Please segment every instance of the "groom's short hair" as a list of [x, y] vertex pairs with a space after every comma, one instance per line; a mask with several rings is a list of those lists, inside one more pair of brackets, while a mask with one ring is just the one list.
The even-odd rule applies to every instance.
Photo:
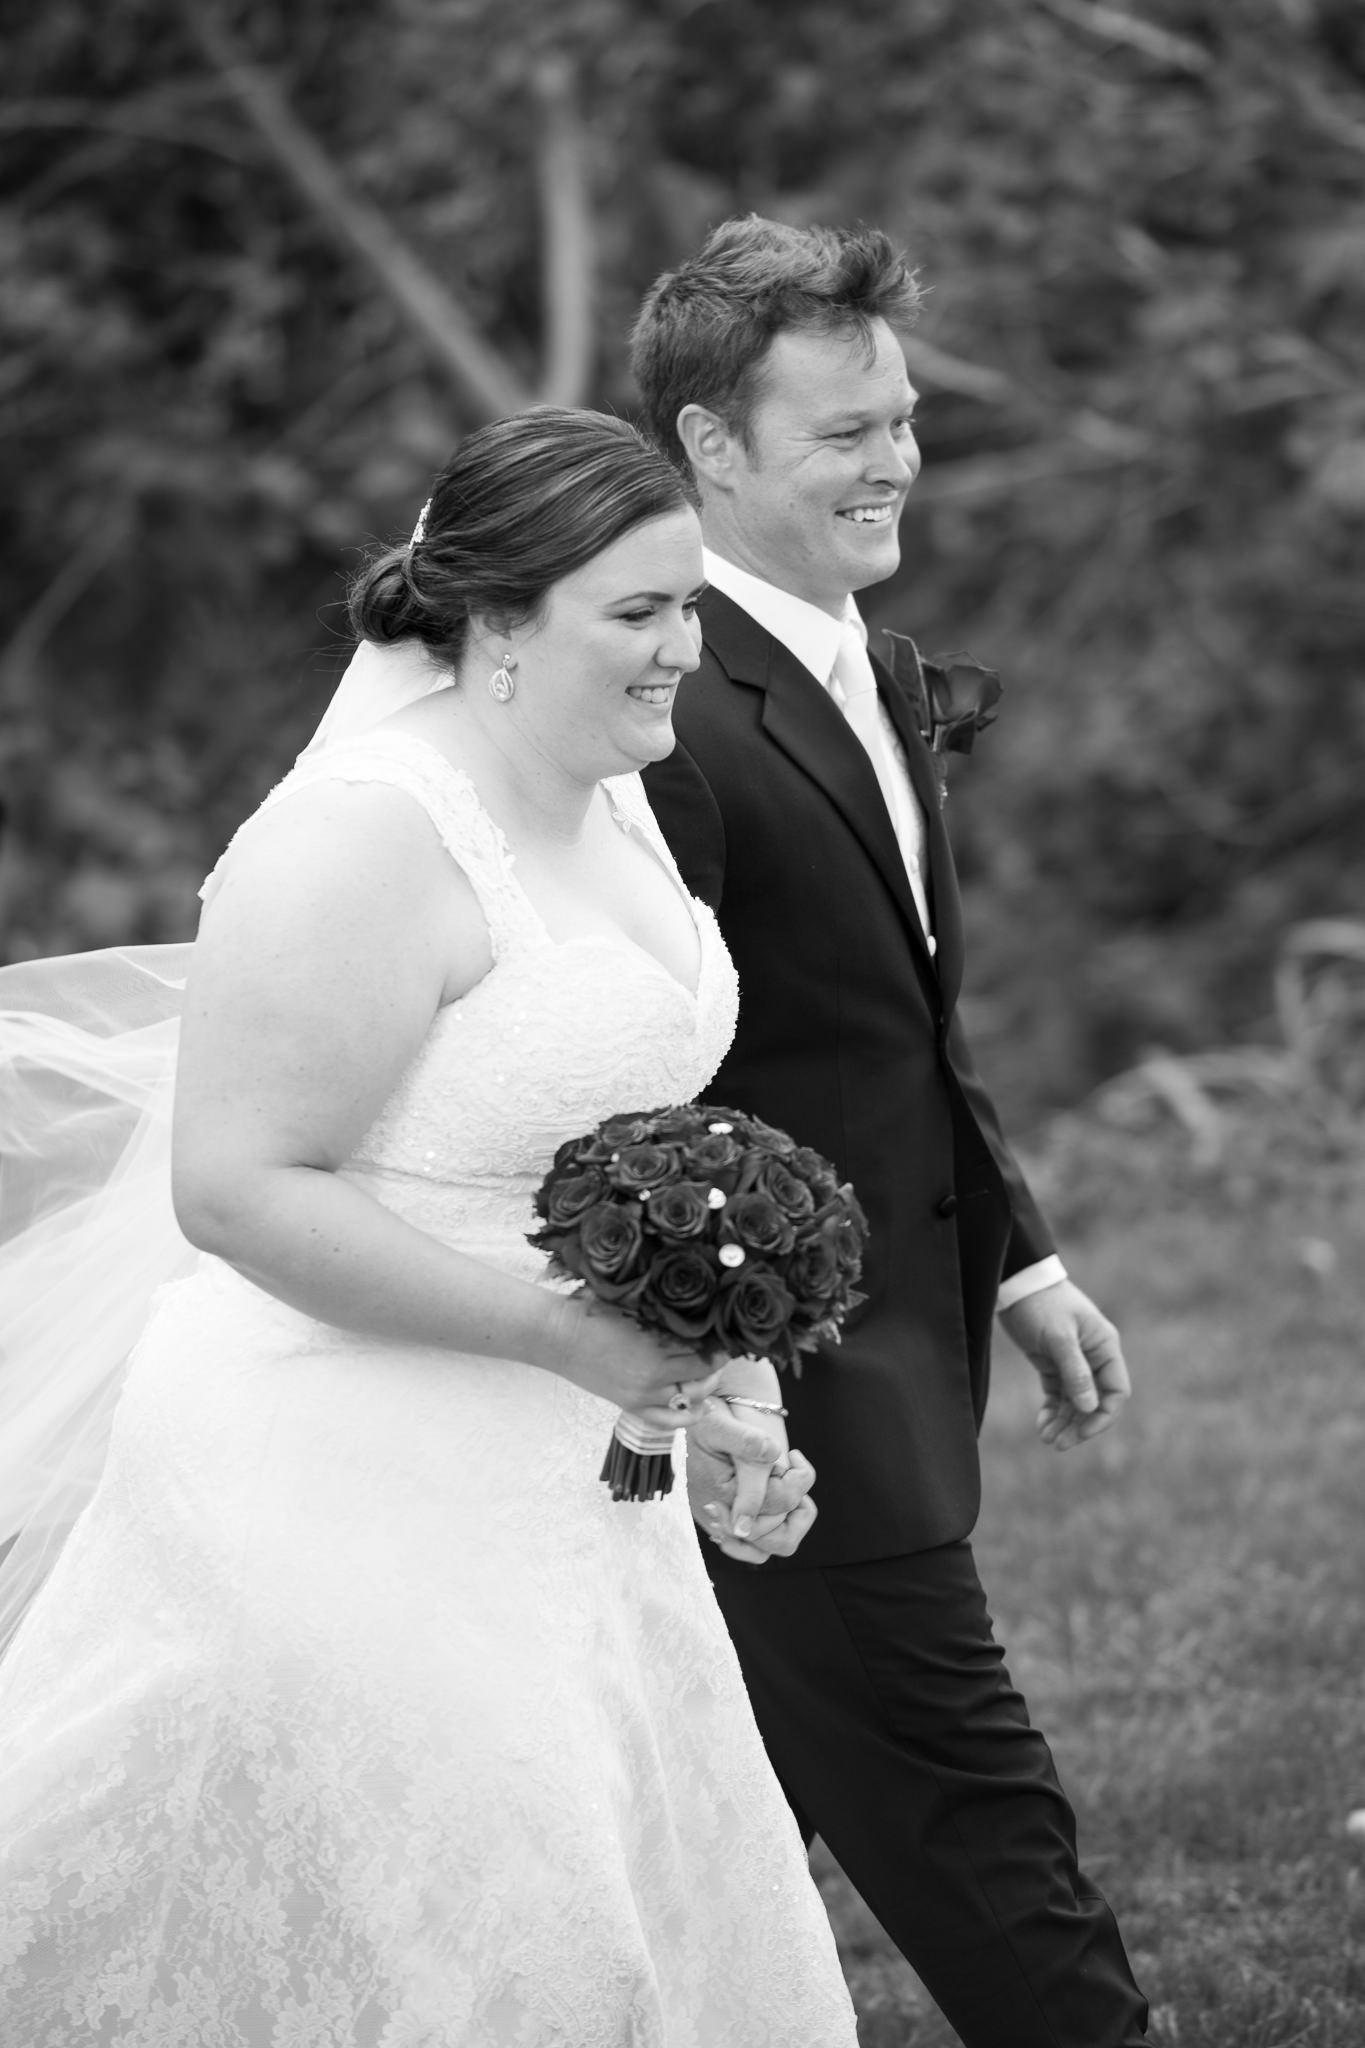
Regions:
[[777, 334], [789, 330], [822, 333], [850, 330], [867, 335], [874, 318], [902, 330], [915, 319], [921, 296], [916, 275], [885, 233], [870, 228], [795, 227], [752, 215], [730, 219], [715, 228], [695, 255], [657, 279], [645, 299], [631, 337], [631, 366], [642, 396], [645, 428], [674, 463], [688, 467], [675, 422], [684, 405], [698, 404], [717, 414], [749, 449], [753, 408], [761, 391], [763, 361]]

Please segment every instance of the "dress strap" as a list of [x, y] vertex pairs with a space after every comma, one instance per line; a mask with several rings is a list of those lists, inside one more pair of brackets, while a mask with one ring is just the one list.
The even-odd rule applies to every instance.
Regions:
[[[380, 783], [401, 790], [424, 810], [449, 854], [469, 880], [487, 922], [495, 960], [520, 945], [543, 941], [543, 927], [514, 874], [515, 857], [500, 829], [486, 811], [468, 774], [452, 765], [439, 750], [412, 734], [370, 731], [302, 756], [292, 770], [271, 790], [252, 817], [257, 817], [298, 791], [331, 780]], [[200, 892], [207, 901], [244, 825], [235, 836]]]
[[667, 840], [652, 810], [640, 774], [632, 773], [605, 779], [603, 785], [614, 813], [619, 820], [640, 833], [657, 856], [667, 872], [673, 876], [683, 894], [690, 899], [691, 893], [687, 888]]

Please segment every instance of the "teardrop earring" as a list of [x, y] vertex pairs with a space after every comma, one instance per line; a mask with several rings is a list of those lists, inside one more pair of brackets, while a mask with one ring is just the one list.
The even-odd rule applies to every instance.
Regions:
[[490, 693], [497, 702], [504, 703], [510, 701], [514, 694], [516, 686], [513, 671], [517, 665], [509, 649], [503, 656], [501, 664], [489, 680], [488, 687]]

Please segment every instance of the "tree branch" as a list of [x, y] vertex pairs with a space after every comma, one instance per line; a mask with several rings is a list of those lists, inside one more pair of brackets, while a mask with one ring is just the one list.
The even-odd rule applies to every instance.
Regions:
[[1017, 393], [1014, 383], [1004, 372], [958, 358], [913, 335], [902, 336], [902, 346], [909, 371], [939, 389], [954, 391], [988, 403], [1006, 403]]
[[180, 0], [187, 23], [207, 61], [334, 240], [366, 266], [433, 359], [450, 378], [476, 416], [485, 419], [525, 408], [530, 395], [502, 356], [486, 342], [464, 310], [378, 208], [350, 190], [323, 148], [296, 116], [271, 78], [246, 58], [210, 12], [196, 0]]
[[1365, 125], [1341, 109], [1324, 89], [1309, 77], [1291, 72], [1287, 79], [1289, 89], [1306, 121], [1327, 138], [1358, 153], [1365, 153]]
[[[1105, 42], [1127, 44], [1169, 67], [1198, 77], [1214, 70], [1212, 56], [1195, 42], [1101, 4], [1087, 4], [1087, 0], [1037, 0], [1042, 9]], [[1288, 92], [1305, 121], [1328, 139], [1359, 153], [1365, 153], [1365, 125], [1336, 103], [1330, 92], [1304, 71], [1278, 61], [1275, 52], [1262, 50], [1253, 40], [1245, 40], [1239, 52], [1240, 61], [1274, 89]]]
[[91, 521], [82, 537], [72, 546], [51, 578], [28, 609], [0, 653], [0, 698], [26, 701], [35, 686], [34, 665], [46, 642], [127, 538], [127, 520], [121, 511], [107, 508]]
[[37, 129], [68, 128], [136, 140], [161, 142], [174, 146], [201, 149], [239, 163], [251, 162], [253, 154], [226, 136], [210, 133], [202, 126], [174, 117], [205, 94], [168, 93], [112, 106], [74, 98], [37, 98], [0, 109], [0, 135], [16, 134]]
[[1046, 11], [1105, 42], [1124, 44], [1173, 69], [1200, 77], [1212, 69], [1212, 60], [1208, 52], [1194, 42], [1104, 4], [1087, 4], [1087, 0], [1037, 0]]
[[910, 498], [911, 509], [937, 503], [991, 502], [1070, 476], [1096, 475], [1141, 458], [1133, 447], [1103, 451], [1053, 442], [1030, 446], [1002, 455], [970, 456], [932, 466], [915, 481]]
[[543, 257], [542, 303], [544, 308], [546, 360], [541, 389], [544, 402], [566, 406], [583, 405], [590, 387], [594, 352], [594, 289], [595, 251], [588, 177], [588, 141], [579, 112], [572, 69], [564, 57], [549, 57], [536, 68], [533, 84], [542, 124], [538, 161]]

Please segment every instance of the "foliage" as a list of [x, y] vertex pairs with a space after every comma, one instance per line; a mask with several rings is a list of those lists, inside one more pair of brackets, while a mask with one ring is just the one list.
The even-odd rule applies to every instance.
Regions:
[[[1126, 1219], [1138, 1220], [1169, 1201], [1251, 1213], [1279, 1203], [1310, 1182], [1317, 1200], [1350, 1209], [1354, 1191], [1365, 1184], [1365, 922], [1320, 919], [1290, 929], [1275, 974], [1276, 1039], [1179, 1055], [1165, 1048], [1152, 1049], [1136, 1066], [1108, 1080], [1076, 1109], [1050, 1118], [1030, 1141], [1030, 1180], [1067, 1245], [1084, 1245], [1095, 1230], [1109, 1231]], [[1332, 1261], [1323, 1245], [1308, 1237], [1300, 1239], [1305, 1265]]]
[[[307, 732], [341, 663], [340, 574], [364, 539], [406, 530], [448, 445], [480, 411], [459, 366], [465, 329], [519, 392], [580, 375], [566, 340], [589, 292], [592, 348], [577, 397], [628, 410], [625, 337], [641, 289], [718, 217], [744, 206], [794, 219], [875, 218], [911, 248], [932, 290], [909, 359], [923, 404], [924, 471], [905, 515], [903, 574], [868, 598], [869, 612], [929, 647], [966, 645], [1006, 677], [1002, 719], [952, 778], [975, 961], [969, 1017], [983, 1064], [1013, 1116], [1075, 1098], [1158, 1042], [1177, 1052], [1264, 1032], [1268, 961], [1289, 924], [1359, 906], [1365, 830], [1355, 787], [1365, 733], [1360, 536], [1365, 517], [1365, 44], [1350, 0], [1153, 0], [1132, 12], [1058, 0], [566, 0], [128, 0], [91, 29], [85, 0], [54, 0], [12, 27], [0, 97], [1, 429], [8, 486], [0, 513], [0, 782], [10, 817], [0, 881], [10, 955], [186, 931], [198, 875]], [[223, 35], [278, 95], [294, 143], [311, 146], [331, 186], [307, 187], [222, 57]], [[382, 222], [386, 247], [363, 253], [364, 219]]]

